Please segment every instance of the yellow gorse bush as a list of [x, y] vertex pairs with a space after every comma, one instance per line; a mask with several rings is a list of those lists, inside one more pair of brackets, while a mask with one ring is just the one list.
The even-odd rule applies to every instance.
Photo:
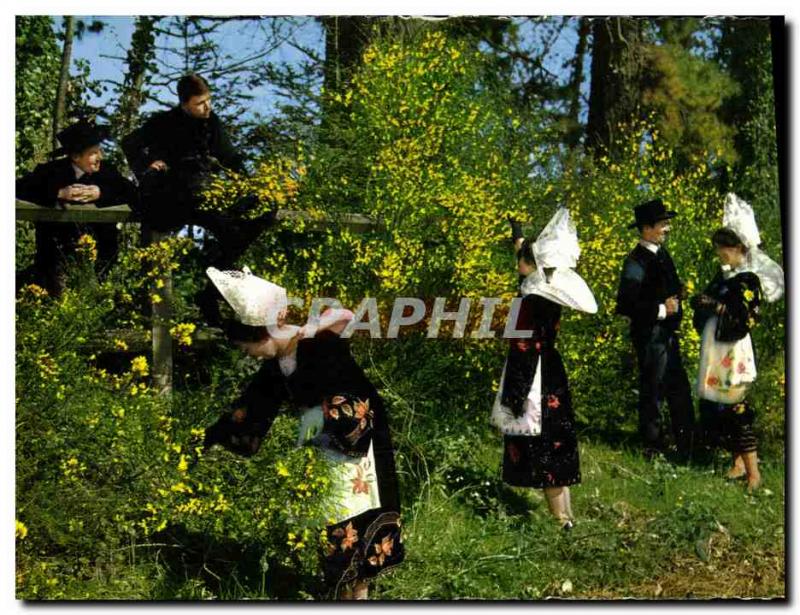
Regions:
[[306, 172], [301, 151], [296, 157], [277, 156], [259, 161], [252, 174], [237, 173], [229, 170], [223, 175], [213, 177], [202, 193], [203, 201], [201, 208], [205, 210], [226, 211], [235, 206], [241, 197], [255, 196], [257, 200], [256, 207], [244, 212], [238, 212], [245, 218], [257, 218], [276, 208], [295, 208], [301, 181]]

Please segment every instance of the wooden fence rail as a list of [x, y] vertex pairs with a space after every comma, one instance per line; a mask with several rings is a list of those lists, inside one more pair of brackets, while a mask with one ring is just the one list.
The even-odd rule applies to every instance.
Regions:
[[[70, 204], [57, 207], [44, 207], [17, 199], [16, 204], [16, 220], [35, 222], [92, 223], [104, 223], [135, 222], [135, 217], [128, 205], [122, 205], [99, 208], [91, 204]], [[161, 302], [151, 304], [152, 351], [152, 366], [153, 384], [161, 394], [170, 395], [172, 391], [173, 345], [169, 329], [171, 313], [172, 280], [169, 274], [163, 280], [164, 285], [160, 292]], [[322, 217], [302, 211], [279, 209], [276, 215], [277, 222], [304, 220], [306, 230], [322, 230], [332, 225], [359, 233], [382, 228], [381, 223], [361, 214], [341, 214], [334, 217]], [[165, 238], [167, 234], [151, 231], [145, 239], [145, 243], [153, 243]], [[212, 340], [219, 338], [213, 331], [198, 332], [198, 338]]]

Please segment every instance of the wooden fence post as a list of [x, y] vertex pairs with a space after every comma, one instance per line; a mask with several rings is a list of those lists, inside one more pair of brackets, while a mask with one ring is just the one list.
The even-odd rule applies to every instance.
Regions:
[[[154, 296], [158, 296], [161, 300], [151, 300], [152, 334], [152, 375], [153, 385], [160, 395], [171, 396], [173, 384], [173, 365], [172, 338], [169, 331], [170, 327], [172, 296], [172, 273], [168, 269], [160, 279], [163, 285], [160, 289], [153, 289]], [[155, 244], [168, 237], [168, 234], [149, 229], [144, 232], [146, 244]]]

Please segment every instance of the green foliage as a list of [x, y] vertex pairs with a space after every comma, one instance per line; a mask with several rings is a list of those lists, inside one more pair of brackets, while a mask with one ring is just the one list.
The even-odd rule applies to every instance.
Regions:
[[[620, 265], [637, 238], [626, 227], [635, 204], [656, 194], [678, 213], [670, 249], [690, 293], [702, 290], [716, 267], [708, 238], [721, 221], [724, 191], [733, 183], [755, 206], [767, 253], [780, 260], [780, 239], [774, 168], [774, 122], [764, 96], [743, 132], [767, 143], [749, 167], [718, 171], [725, 157], [696, 143], [698, 156], [689, 165], [663, 124], [671, 115], [617, 128], [616, 159], [553, 147], [553, 132], [544, 113], [520, 117], [494, 64], [461, 37], [427, 28], [400, 43], [380, 37], [364, 50], [358, 70], [342, 91], [322, 93], [331, 116], [293, 158], [294, 146], [278, 148], [249, 179], [216, 185], [211, 205], [224, 209], [254, 186], [265, 203], [329, 214], [364, 213], [381, 220], [382, 228], [358, 235], [337, 225], [319, 232], [300, 222], [285, 222], [263, 235], [242, 261], [297, 296], [332, 296], [351, 308], [365, 295], [388, 301], [397, 296], [514, 296], [516, 276], [505, 217], [512, 214], [539, 230], [559, 205], [568, 205], [577, 227], [583, 253], [578, 268], [598, 298], [600, 312], [592, 316], [565, 310], [558, 343], [567, 367], [580, 426], [583, 485], [572, 489], [578, 525], [571, 535], [557, 533], [537, 492], [510, 489], [500, 481], [501, 437], [486, 426], [507, 345], [501, 340], [429, 340], [417, 331], [394, 341], [353, 340], [354, 353], [388, 403], [401, 485], [407, 563], [377, 582], [373, 596], [388, 599], [597, 597], [783, 596], [784, 301], [768, 305], [754, 333], [760, 372], [753, 390], [766, 488], [753, 497], [721, 479], [726, 464], [723, 453], [708, 467], [678, 467], [659, 458], [651, 463], [613, 442], [635, 432], [635, 365], [625, 322], [613, 312]], [[99, 283], [92, 272], [93, 243], [83, 240], [66, 293], [58, 301], [29, 286], [17, 297], [17, 383], [17, 597], [27, 599], [303, 599], [320, 595], [316, 550], [328, 512], [323, 505], [329, 476], [324, 461], [310, 448], [295, 448], [296, 419], [281, 415], [256, 456], [246, 461], [218, 448], [201, 455], [202, 430], [227, 407], [256, 366], [222, 344], [205, 349], [193, 343], [194, 295], [206, 282], [189, 240], [169, 240], [148, 247], [126, 246], [116, 267]], [[176, 391], [168, 402], [146, 384], [151, 365], [124, 340], [102, 334], [105, 329], [149, 329], [149, 302], [167, 295], [159, 280], [172, 272]], [[701, 78], [705, 68], [682, 56], [663, 59], [671, 79]], [[687, 374], [695, 373], [699, 342], [687, 312], [682, 333]], [[678, 96], [680, 104], [711, 110], [705, 90]], [[44, 37], [41, 18], [20, 18], [17, 34], [33, 29]]]
[[[126, 583], [120, 577], [141, 574], [135, 562], [153, 558], [152, 548], [176, 540], [205, 546], [204, 551], [214, 553], [213, 545], [232, 541], [241, 550], [259, 553], [261, 574], [247, 582], [268, 595], [269, 565], [314, 571], [319, 532], [330, 513], [324, 504], [328, 477], [326, 462], [310, 448], [294, 449], [295, 420], [280, 418], [255, 462], [246, 462], [222, 450], [202, 455], [203, 429], [223, 410], [226, 396], [187, 392], [167, 401], [146, 384], [150, 368], [146, 357], [129, 352], [124, 341], [106, 339], [102, 332], [117, 320], [121, 306], [133, 307], [115, 271], [102, 284], [96, 281], [92, 267], [93, 242], [82, 240], [66, 292], [56, 301], [35, 285], [23, 288], [17, 302], [16, 492], [17, 496], [17, 596], [26, 599], [137, 598], [145, 591], [134, 579]], [[217, 378], [229, 398], [240, 385], [241, 374], [232, 365]], [[160, 570], [175, 591], [171, 557]], [[229, 587], [209, 579], [205, 593], [231, 591]], [[98, 589], [96, 579], [107, 577], [115, 582]], [[152, 250], [149, 262], [161, 262]], [[241, 580], [254, 570], [240, 571]], [[221, 366], [231, 358], [223, 353]], [[292, 591], [303, 591], [302, 583]]]
[[691, 165], [708, 152], [713, 152], [718, 160], [724, 163], [732, 163], [736, 158], [733, 140], [736, 128], [722, 121], [719, 113], [725, 99], [738, 92], [738, 86], [732, 78], [721, 70], [715, 62], [695, 54], [678, 44], [665, 43], [646, 47], [645, 55], [645, 75], [641, 94], [644, 111], [652, 114], [655, 126], [664, 139], [675, 151], [684, 167]]
[[16, 151], [16, 175], [30, 169], [37, 163], [44, 161], [51, 148], [52, 113], [55, 102], [57, 77], [60, 64], [60, 52], [53, 29], [53, 19], [47, 16], [16, 16], [16, 25], [15, 143]]
[[748, 596], [773, 597], [785, 595], [781, 550], [784, 532], [780, 510], [783, 499], [781, 466], [764, 470], [770, 495], [746, 497], [741, 486], [724, 482], [720, 475], [661, 463], [647, 464], [638, 455], [586, 441], [581, 448], [585, 484], [571, 489], [577, 524], [569, 534], [562, 533], [550, 518], [544, 498], [537, 492], [511, 489], [501, 483], [493, 466], [480, 461], [480, 457], [500, 459], [500, 442], [492, 446], [486, 432], [481, 439], [465, 441], [451, 455], [463, 457], [467, 450], [470, 473], [449, 477], [442, 485], [424, 489], [406, 516], [407, 564], [378, 584], [376, 599], [479, 599], [502, 600], [659, 598], [672, 599]]
[[345, 123], [331, 123], [324, 129], [330, 132], [314, 151], [299, 199], [302, 208], [322, 210], [333, 215], [346, 212], [365, 213], [384, 222], [384, 230], [359, 236], [337, 228], [320, 237], [311, 259], [298, 262], [301, 274], [290, 274], [280, 255], [272, 257], [273, 245], [266, 247], [264, 270], [313, 294], [333, 286], [342, 300], [356, 301], [367, 292], [382, 297], [408, 293], [424, 297], [439, 294], [478, 296], [507, 288], [507, 274], [498, 274], [498, 260], [507, 262], [505, 213], [521, 207], [528, 168], [526, 137], [536, 118], [524, 123], [514, 116], [502, 92], [487, 87], [483, 57], [462, 41], [449, 39], [439, 32], [428, 32], [406, 45], [381, 40], [365, 50], [361, 67], [345, 91], [326, 94], [329, 106], [342, 110], [334, 117], [347, 118]]

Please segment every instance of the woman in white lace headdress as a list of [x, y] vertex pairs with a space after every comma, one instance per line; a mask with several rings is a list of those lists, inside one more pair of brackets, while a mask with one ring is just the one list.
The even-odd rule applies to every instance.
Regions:
[[565, 369], [555, 343], [559, 328], [562, 306], [594, 314], [598, 310], [592, 291], [574, 270], [580, 253], [575, 228], [566, 209], [560, 208], [535, 242], [524, 239], [518, 224], [512, 221], [512, 236], [517, 254], [521, 301], [516, 330], [530, 332], [525, 338], [511, 340], [506, 362], [492, 412], [492, 422], [504, 435], [503, 480], [513, 486], [543, 489], [551, 512], [565, 530], [573, 525], [569, 486], [580, 482], [580, 470], [571, 397]]
[[382, 398], [350, 354], [348, 341], [339, 336], [354, 315], [347, 310], [329, 310], [300, 328], [285, 322], [287, 296], [283, 288], [244, 271], [219, 271], [211, 267], [206, 273], [237, 315], [226, 326], [229, 339], [249, 355], [263, 360], [261, 367], [228, 412], [206, 430], [205, 447], [220, 445], [245, 457], [255, 454], [282, 405], [291, 404], [301, 415], [299, 443], [319, 447], [329, 460], [333, 471], [331, 500], [333, 521], [326, 529], [327, 544], [322, 554], [324, 577], [333, 598], [366, 599], [369, 580], [402, 562], [404, 555], [400, 526], [398, 486], [386, 412]]
[[713, 234], [712, 241], [721, 265], [720, 269], [704, 291], [691, 300], [695, 311], [693, 324], [701, 336], [701, 346], [697, 389], [701, 422], [706, 444], [712, 446], [723, 444], [732, 452], [732, 466], [727, 475], [731, 479], [747, 477], [748, 487], [752, 491], [760, 485], [755, 435], [753, 430], [754, 410], [746, 395], [756, 376], [756, 362], [750, 332], [759, 319], [762, 298], [769, 302], [777, 301], [784, 293], [784, 281], [782, 268], [759, 249], [760, 237], [752, 208], [732, 193], [726, 197], [722, 227]]

